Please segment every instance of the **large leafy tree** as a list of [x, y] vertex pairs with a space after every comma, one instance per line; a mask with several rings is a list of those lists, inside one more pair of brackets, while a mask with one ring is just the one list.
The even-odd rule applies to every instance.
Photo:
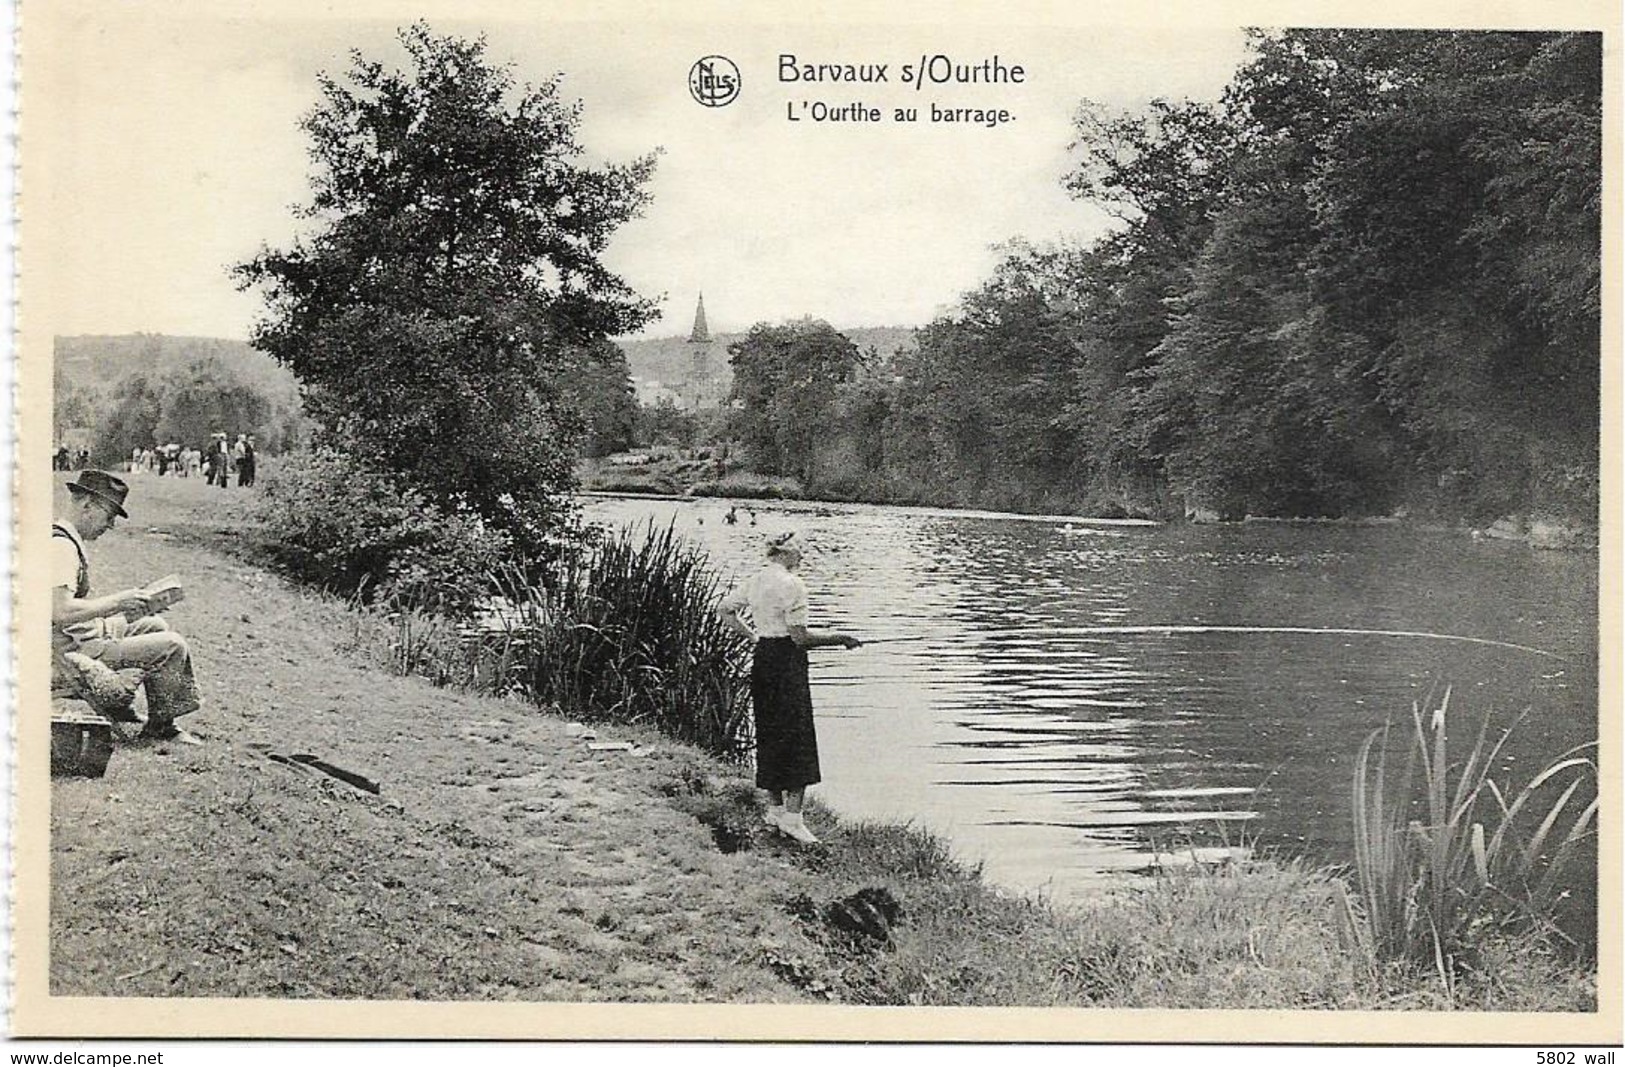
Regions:
[[60, 441], [64, 430], [93, 426], [98, 409], [102, 404], [101, 398], [93, 388], [79, 386], [63, 380], [59, 374], [53, 389], [53, 442]]
[[890, 429], [896, 440], [888, 452], [920, 482], [955, 502], [983, 506], [1039, 506], [1050, 493], [1072, 490], [1077, 429], [1068, 409], [1071, 380], [1080, 358], [1074, 288], [1081, 257], [1074, 250], [1040, 249], [1017, 243], [1010, 246], [991, 279], [963, 298], [959, 309], [928, 324], [917, 334], [917, 350], [898, 364], [905, 377], [891, 412]]
[[621, 165], [586, 166], [577, 137], [582, 107], [562, 100], [557, 78], [520, 87], [509, 69], [487, 61], [485, 41], [436, 36], [421, 22], [400, 33], [409, 66], [396, 70], [356, 54], [343, 76], [321, 78], [322, 102], [304, 119], [313, 167], [309, 233], [284, 250], [267, 249], [237, 269], [242, 284], [264, 289], [268, 309], [252, 340], [298, 374], [321, 441], [445, 504], [470, 511], [513, 535], [522, 552], [539, 546], [562, 511], [580, 421], [572, 417], [561, 382], [605, 338], [637, 328], [654, 313], [600, 258], [611, 234], [645, 205], [653, 155]]
[[1461, 493], [1463, 506], [1485, 518], [1528, 507], [1583, 517], [1595, 504], [1599, 351], [1601, 52], [1596, 34], [1417, 33], [1397, 36], [1386, 51], [1365, 40], [1349, 59], [1382, 76], [1383, 91], [1330, 142], [1314, 201], [1325, 224], [1311, 273], [1331, 323], [1352, 339], [1348, 371], [1374, 384], [1380, 404], [1396, 412], [1417, 473]]
[[110, 467], [129, 458], [133, 447], [149, 448], [156, 444], [156, 430], [161, 414], [161, 396], [144, 375], [136, 374], [125, 379], [120, 385], [118, 399], [112, 408], [103, 412], [97, 422], [91, 451], [93, 463]]
[[242, 381], [228, 366], [216, 358], [194, 360], [188, 366], [174, 369], [159, 382], [161, 412], [153, 434], [160, 443], [178, 443], [203, 447], [213, 432], [224, 432], [233, 438], [240, 433], [255, 433], [260, 447], [264, 447], [273, 409], [272, 401], [254, 387]]
[[638, 406], [629, 366], [623, 351], [611, 341], [602, 340], [588, 347], [578, 365], [567, 369], [561, 384], [565, 400], [578, 419], [583, 437], [581, 451], [588, 457], [599, 458], [631, 447], [636, 433]]
[[857, 345], [825, 322], [808, 318], [776, 326], [759, 322], [743, 339], [729, 345], [734, 397], [740, 404], [736, 425], [757, 469], [770, 473], [791, 474], [806, 480], [812, 472], [818, 443], [829, 431], [828, 424], [835, 407], [839, 384], [853, 380], [863, 360]]

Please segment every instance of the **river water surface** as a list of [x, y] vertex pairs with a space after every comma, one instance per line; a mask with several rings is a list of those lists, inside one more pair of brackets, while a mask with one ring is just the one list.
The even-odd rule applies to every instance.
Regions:
[[[884, 640], [854, 651], [818, 650], [810, 654], [824, 781], [812, 794], [844, 816], [912, 821], [948, 837], [960, 858], [983, 863], [990, 879], [1067, 902], [1117, 874], [1208, 848], [1247, 844], [1339, 863], [1349, 859], [1351, 769], [1364, 736], [1391, 720], [1409, 730], [1412, 705], [1436, 687], [1450, 686], [1449, 733], [1461, 759], [1488, 720], [1492, 736], [1517, 721], [1495, 777], [1516, 787], [1557, 754], [1597, 737], [1597, 562], [1594, 554], [1537, 552], [1520, 545], [1401, 528], [1259, 523], [1204, 526], [1151, 526], [862, 505], [754, 504], [756, 526], [742, 506], [737, 525], [725, 523], [727, 502], [594, 498], [587, 517], [613, 525], [671, 522], [727, 574], [740, 578], [759, 567], [767, 535], [794, 526], [812, 542], [801, 572], [810, 589], [812, 622]], [[1444, 637], [1322, 633], [1131, 631], [1172, 626], [1397, 631]], [[1531, 651], [1443, 638], [1467, 637], [1525, 646]]]

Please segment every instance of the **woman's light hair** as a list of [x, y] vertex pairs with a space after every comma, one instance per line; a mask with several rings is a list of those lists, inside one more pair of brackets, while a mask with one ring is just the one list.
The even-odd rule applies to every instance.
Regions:
[[767, 544], [767, 553], [769, 557], [785, 553], [805, 554], [805, 542], [797, 530], [786, 530], [770, 538]]

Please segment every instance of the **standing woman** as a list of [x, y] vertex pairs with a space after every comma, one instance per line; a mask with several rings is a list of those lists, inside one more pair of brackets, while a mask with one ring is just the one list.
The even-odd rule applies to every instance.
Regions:
[[837, 646], [852, 649], [862, 644], [856, 637], [832, 631], [814, 633], [807, 628], [808, 599], [805, 585], [797, 575], [806, 543], [792, 530], [775, 536], [767, 546], [767, 565], [722, 601], [718, 615], [732, 628], [756, 641], [751, 680], [757, 752], [756, 784], [769, 793], [768, 825], [804, 844], [815, 844], [818, 840], [805, 824], [802, 811], [806, 788], [821, 781], [808, 674], [806, 649]]

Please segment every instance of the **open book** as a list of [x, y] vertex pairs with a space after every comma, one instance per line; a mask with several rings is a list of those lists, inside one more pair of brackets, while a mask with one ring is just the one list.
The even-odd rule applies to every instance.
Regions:
[[151, 583], [140, 590], [149, 598], [151, 612], [156, 613], [164, 611], [185, 598], [185, 593], [178, 575], [170, 574]]

